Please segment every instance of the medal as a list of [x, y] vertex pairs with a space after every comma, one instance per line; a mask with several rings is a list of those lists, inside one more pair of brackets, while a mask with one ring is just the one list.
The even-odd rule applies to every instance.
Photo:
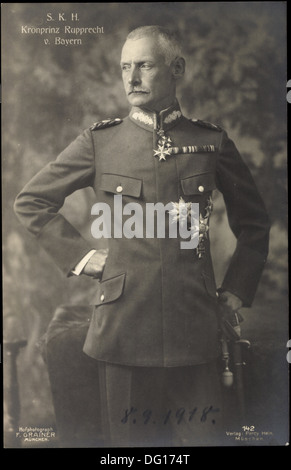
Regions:
[[170, 155], [170, 151], [166, 148], [163, 146], [158, 146], [158, 149], [156, 150], [154, 150], [154, 156], [158, 156], [159, 157], [159, 161], [166, 160], [166, 156], [168, 156]]
[[164, 130], [159, 130], [158, 132], [157, 130], [158, 140], [158, 149], [154, 151], [154, 157], [158, 156], [160, 161], [166, 160], [166, 157], [171, 155], [170, 148], [172, 146], [172, 142], [170, 138], [165, 136]]

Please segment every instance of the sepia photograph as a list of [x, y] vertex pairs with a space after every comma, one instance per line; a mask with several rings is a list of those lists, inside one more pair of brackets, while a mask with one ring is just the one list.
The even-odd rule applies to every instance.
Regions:
[[[101, 450], [99, 464], [191, 464], [191, 449], [214, 447], [281, 447], [289, 445], [289, 359], [287, 140], [287, 2], [4, 3], [1, 4], [2, 134], [3, 411], [4, 449], [92, 448]], [[141, 461], [134, 458], [134, 450], [138, 448]]]

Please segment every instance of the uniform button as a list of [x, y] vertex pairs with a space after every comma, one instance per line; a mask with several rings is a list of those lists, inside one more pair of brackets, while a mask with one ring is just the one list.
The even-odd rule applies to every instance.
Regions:
[[116, 190], [119, 194], [120, 193], [123, 191], [123, 187], [120, 185], [121, 186], [117, 186]]
[[105, 295], [103, 294], [102, 295], [101, 293], [100, 300], [102, 303], [105, 299]]
[[199, 192], [202, 192], [200, 193], [204, 192], [204, 185], [203, 187], [202, 185], [198, 187]]

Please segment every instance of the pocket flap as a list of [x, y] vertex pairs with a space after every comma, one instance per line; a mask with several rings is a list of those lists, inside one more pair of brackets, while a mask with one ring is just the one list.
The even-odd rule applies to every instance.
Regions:
[[216, 188], [215, 177], [213, 172], [207, 172], [209, 173], [204, 173], [188, 177], [181, 180], [181, 184], [183, 192], [186, 195], [198, 194], [202, 195], [205, 192], [214, 190]]
[[141, 193], [142, 184], [142, 180], [126, 176], [119, 175], [113, 174], [102, 174], [101, 179], [100, 189], [109, 192], [116, 194], [132, 196], [133, 197], [140, 197]]
[[98, 285], [97, 290], [93, 298], [90, 303], [90, 305], [94, 305], [96, 306], [108, 303], [117, 300], [121, 295], [123, 291], [125, 280], [125, 273], [119, 275], [109, 279], [99, 282]]

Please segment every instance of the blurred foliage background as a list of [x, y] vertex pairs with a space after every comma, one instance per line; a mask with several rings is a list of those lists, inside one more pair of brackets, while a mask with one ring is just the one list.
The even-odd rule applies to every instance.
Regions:
[[[15, 197], [29, 179], [48, 162], [52, 160], [84, 129], [99, 119], [127, 116], [128, 107], [121, 80], [119, 63], [122, 44], [128, 32], [140, 25], [159, 24], [178, 31], [183, 42], [187, 65], [185, 79], [179, 84], [178, 97], [185, 115], [214, 122], [225, 128], [248, 164], [266, 204], [272, 223], [269, 259], [253, 307], [243, 313], [245, 318], [243, 334], [251, 340], [254, 353], [252, 416], [263, 426], [278, 433], [275, 440], [286, 439], [287, 384], [288, 294], [287, 200], [286, 33], [286, 2], [157, 2], [149, 3], [2, 3], [2, 61], [3, 107], [2, 137], [3, 284], [4, 338], [24, 337], [27, 341], [18, 358], [18, 368], [21, 399], [21, 423], [26, 426], [54, 423], [54, 415], [45, 365], [36, 345], [46, 329], [57, 306], [63, 303], [86, 303], [95, 283], [85, 277], [65, 279], [48, 257], [17, 221], [12, 208]], [[22, 26], [40, 27], [63, 26], [62, 22], [48, 23], [45, 16], [49, 12], [56, 16], [64, 12], [68, 25], [76, 26], [76, 22], [71, 21], [71, 13], [77, 13], [80, 19], [77, 26], [103, 26], [104, 34], [81, 36], [82, 45], [60, 46], [53, 45], [55, 36], [67, 38], [76, 36], [25, 34], [21, 30]], [[215, 193], [215, 210], [211, 223], [212, 227], [211, 238], [218, 286], [236, 243], [229, 229], [221, 196]], [[65, 215], [86, 237], [90, 237], [90, 208], [94, 199], [90, 189], [76, 193], [68, 198], [62, 210]], [[50, 45], [44, 45], [44, 38], [50, 38]]]

